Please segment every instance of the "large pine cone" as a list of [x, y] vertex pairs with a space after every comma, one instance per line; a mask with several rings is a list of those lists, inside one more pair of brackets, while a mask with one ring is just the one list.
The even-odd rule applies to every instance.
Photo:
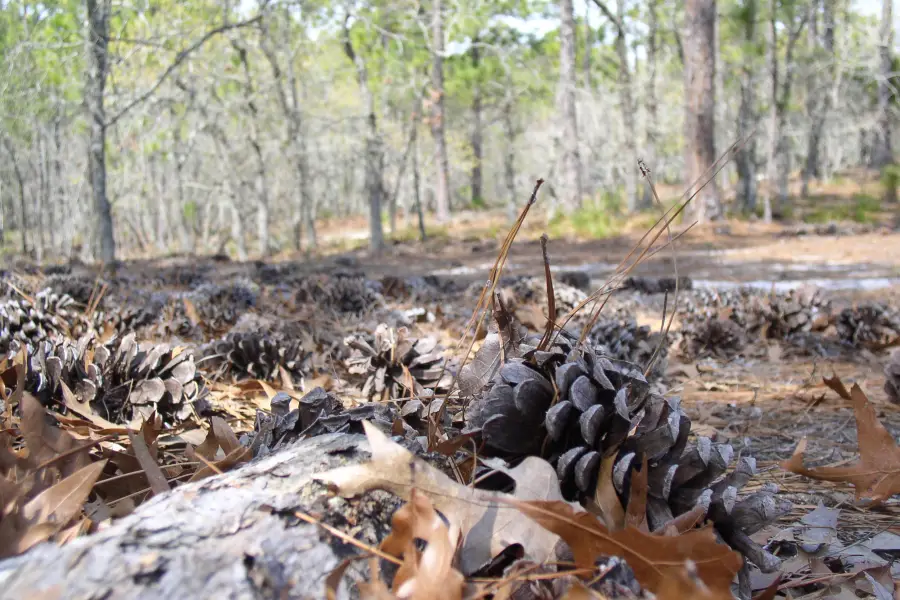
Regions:
[[[48, 341], [40, 342], [28, 355], [26, 378], [26, 389], [46, 404], [64, 405], [63, 391], [60, 383], [65, 383], [79, 401], [89, 403], [95, 413], [110, 421], [127, 424], [137, 417], [149, 418], [154, 411], [170, 423], [179, 423], [192, 417], [192, 406], [199, 413], [206, 409], [200, 403], [207, 392], [195, 367], [192, 354], [186, 350], [176, 354], [167, 345], [137, 344], [133, 334], [120, 339], [101, 345], [86, 335], [75, 342], [64, 340], [55, 343]], [[19, 349], [15, 343], [10, 349], [10, 356], [17, 354]]]
[[88, 306], [92, 299], [96, 299], [104, 285], [108, 285], [105, 281], [83, 275], [67, 274], [55, 274], [47, 277], [42, 283], [42, 287], [46, 289], [48, 288], [58, 295], [67, 295], [83, 306]]
[[[381, 323], [376, 329], [374, 335], [358, 334], [346, 337], [345, 343], [350, 349], [350, 356], [344, 361], [350, 374], [359, 376], [363, 382], [362, 395], [368, 399], [386, 400], [423, 395], [428, 388], [436, 393], [445, 391], [450, 382], [450, 374], [444, 371], [444, 359], [434, 338], [410, 338], [405, 328], [394, 330]], [[414, 389], [408, 390], [410, 383]]]
[[[634, 317], [626, 311], [620, 310], [608, 317], [603, 313], [589, 335], [589, 339], [597, 354], [630, 362], [645, 369], [659, 346], [662, 336], [658, 331], [654, 331], [648, 326], [639, 326]], [[650, 379], [660, 379], [666, 371], [669, 341], [665, 342], [659, 350], [650, 375]]]
[[219, 371], [220, 376], [227, 375], [236, 379], [253, 378], [267, 381], [280, 380], [282, 368], [294, 379], [298, 380], [309, 371], [311, 356], [311, 352], [303, 347], [302, 342], [296, 340], [290, 341], [279, 335], [257, 332], [229, 333], [225, 338], [207, 345], [202, 350], [204, 364]]
[[731, 446], [700, 438], [688, 445], [691, 423], [677, 398], [665, 398], [655, 394], [637, 366], [598, 355], [592, 351], [574, 348], [571, 340], [562, 339], [548, 351], [537, 351], [528, 345], [532, 339], [520, 346], [521, 358], [508, 359], [467, 411], [472, 426], [481, 428], [486, 453], [514, 458], [526, 455], [543, 455], [555, 466], [565, 495], [570, 499], [586, 500], [593, 496], [603, 460], [613, 461], [613, 484], [623, 504], [627, 506], [631, 472], [647, 459], [649, 467], [648, 524], [652, 530], [662, 527], [673, 518], [702, 505], [723, 538], [766, 572], [775, 568], [779, 562], [747, 537], [789, 509], [776, 501], [770, 490], [738, 499], [738, 492], [754, 473], [755, 461], [743, 456], [731, 472], [727, 471], [735, 455]]
[[312, 276], [299, 280], [295, 288], [295, 301], [299, 304], [315, 304], [319, 308], [326, 311], [334, 311], [339, 313], [360, 314], [367, 312], [381, 305], [383, 300], [380, 293], [380, 282], [368, 280], [362, 277], [351, 274], [345, 275], [338, 274]]
[[65, 294], [58, 294], [49, 289], [43, 289], [35, 295], [32, 302], [23, 298], [11, 299], [0, 304], [0, 353], [7, 353], [13, 340], [26, 344], [33, 344], [45, 340], [56, 340], [69, 333], [71, 324], [80, 314], [75, 307], [75, 300]]
[[876, 347], [889, 345], [900, 338], [900, 314], [891, 307], [877, 303], [867, 303], [842, 310], [835, 323], [840, 339], [844, 342], [854, 346], [863, 346]]

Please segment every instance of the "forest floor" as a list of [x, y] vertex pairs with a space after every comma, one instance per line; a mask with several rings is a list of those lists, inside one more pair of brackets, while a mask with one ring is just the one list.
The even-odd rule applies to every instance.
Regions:
[[[885, 368], [900, 337], [900, 232], [870, 225], [770, 226], [758, 223], [730, 222], [691, 230], [675, 244], [643, 262], [631, 275], [654, 279], [678, 276], [691, 278], [693, 290], [682, 290], [666, 366], [657, 384], [664, 395], [679, 397], [692, 422], [692, 437], [704, 436], [756, 458], [758, 473], [742, 492], [752, 492], [776, 483], [779, 498], [792, 502], [791, 510], [751, 537], [782, 559], [780, 594], [786, 597], [860, 597], [900, 588], [900, 528], [900, 502], [893, 498], [871, 508], [854, 501], [854, 487], [846, 482], [823, 482], [786, 471], [779, 465], [790, 457], [801, 438], [808, 437], [807, 463], [847, 466], [858, 455], [854, 402], [833, 392], [823, 379], [837, 375], [847, 387], [860, 385], [879, 419], [895, 439], [900, 435], [900, 409], [885, 392]], [[108, 281], [107, 315], [122, 313], [141, 296], [168, 293], [152, 324], [143, 324], [137, 338], [196, 349], [198, 367], [214, 407], [238, 433], [258, 431], [257, 409], [267, 409], [273, 392], [286, 390], [295, 398], [319, 384], [351, 406], [366, 399], [365, 379], [385, 376], [368, 361], [361, 380], [350, 365], [360, 357], [337, 349], [346, 335], [361, 335], [380, 352], [375, 326], [407, 327], [409, 338], [435, 337], [452, 374], [465, 353], [456, 347], [500, 249], [503, 231], [484, 239], [484, 220], [431, 240], [395, 242], [385, 254], [374, 257], [362, 249], [327, 253], [312, 260], [293, 256], [248, 264], [178, 257], [122, 263]], [[814, 350], [793, 338], [778, 339], [748, 325], [746, 345], [737, 353], [696, 355], [680, 346], [683, 307], [713, 302], [718, 318], [728, 319], [737, 305], [719, 304], [718, 297], [742, 288], [791, 299], [791, 290], [815, 294], [830, 319], [819, 328], [822, 343]], [[549, 242], [550, 269], [558, 275], [580, 273], [586, 290], [601, 286], [642, 236], [636, 231], [603, 240], [553, 239]], [[232, 344], [232, 336], [267, 327], [276, 319], [281, 325], [271, 327], [278, 344], [289, 343], [295, 324], [318, 350], [305, 366], [273, 364], [266, 378], [233, 356], [236, 350], [208, 351], [217, 344]], [[659, 331], [664, 308], [672, 309], [673, 295], [643, 293], [632, 289], [614, 293], [606, 312], [624, 311], [651, 332]], [[510, 283], [529, 277], [544, 281], [539, 225], [524, 227], [510, 249], [504, 274]], [[377, 283], [379, 308], [344, 310], [336, 306], [357, 292], [317, 293], [343, 278]], [[259, 286], [258, 297], [241, 310], [223, 295], [190, 295], [205, 285], [224, 286], [248, 280]], [[823, 533], [824, 546], [808, 553], [801, 544], [809, 516], [820, 503], [838, 523]], [[855, 328], [876, 327], [883, 338], [874, 343], [849, 343], [840, 319], [855, 319]], [[41, 271], [13, 275], [17, 292], [27, 298], [49, 281]], [[62, 293], [70, 280], [93, 282], [98, 274], [90, 267], [76, 266], [56, 280]], [[874, 324], [848, 312], [873, 302], [890, 314]], [[900, 453], [885, 469], [895, 491], [900, 488]], [[752, 571], [751, 586], [760, 591], [778, 576]], [[182, 437], [199, 444], [204, 430], [187, 428]], [[243, 311], [259, 318], [238, 332]], [[539, 298], [518, 298], [519, 310], [529, 303], [541, 306]], [[97, 289], [77, 302], [91, 307]], [[400, 384], [399, 377], [387, 382], [388, 395]], [[297, 289], [316, 305], [310, 308], [299, 299]], [[226, 354], [225, 365], [214, 371], [208, 357], [220, 363]], [[114, 327], [121, 336], [123, 318]]]

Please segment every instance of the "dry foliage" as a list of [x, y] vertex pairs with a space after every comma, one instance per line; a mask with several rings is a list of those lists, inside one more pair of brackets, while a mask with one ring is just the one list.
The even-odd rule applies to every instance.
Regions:
[[715, 595], [709, 598], [730, 597], [730, 585], [742, 563], [741, 556], [725, 545], [718, 543], [710, 528], [689, 531], [678, 536], [658, 536], [630, 527], [617, 531], [611, 531], [589, 512], [578, 512], [565, 502], [511, 501], [511, 503], [527, 516], [561, 537], [572, 549], [577, 567], [591, 568], [599, 558], [605, 555], [619, 556], [625, 559], [634, 571], [639, 582], [650, 591], [663, 593], [669, 587], [676, 586], [680, 594], [687, 589], [698, 590], [697, 584], [687, 588], [698, 577], [691, 577], [689, 566], [693, 563], [700, 581]]
[[[370, 599], [437, 600], [462, 600], [464, 581], [462, 573], [453, 566], [454, 558], [460, 538], [460, 530], [454, 525], [447, 526], [437, 513], [428, 497], [413, 490], [410, 494], [410, 501], [396, 512], [392, 519], [392, 532], [381, 544], [382, 551], [403, 559], [394, 577], [390, 591], [380, 578], [377, 561], [371, 563], [372, 582], [360, 584], [361, 597]], [[425, 549], [420, 552], [416, 546], [417, 538], [425, 543]]]
[[807, 443], [806, 439], [801, 440], [790, 459], [781, 464], [786, 470], [815, 479], [852, 484], [855, 488], [857, 500], [865, 501], [874, 505], [882, 504], [894, 494], [900, 493], [900, 449], [892, 436], [876, 417], [874, 408], [861, 388], [855, 383], [849, 393], [839, 378], [825, 379], [825, 383], [853, 405], [857, 426], [857, 437], [860, 457], [858, 461], [848, 466], [832, 467], [805, 467], [803, 463], [804, 453]]

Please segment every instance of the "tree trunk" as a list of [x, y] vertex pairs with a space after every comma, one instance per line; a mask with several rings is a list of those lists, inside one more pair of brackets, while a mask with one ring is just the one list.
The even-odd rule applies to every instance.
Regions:
[[892, 93], [891, 88], [893, 36], [892, 5], [894, 0], [882, 0], [882, 14], [880, 32], [879, 57], [878, 100], [878, 132], [874, 154], [874, 163], [882, 172], [882, 179], [884, 184], [884, 201], [892, 203], [897, 202], [897, 174], [893, 172], [894, 162], [891, 134], [892, 121], [891, 116], [891, 107]]
[[576, 56], [575, 39], [575, 26], [572, 0], [560, 0], [561, 19], [560, 30], [560, 62], [559, 99], [560, 111], [563, 122], [563, 179], [562, 186], [565, 191], [562, 195], [564, 207], [571, 211], [581, 206], [584, 192], [581, 172], [578, 121], [577, 122], [575, 67]]
[[90, 123], [89, 154], [89, 170], [95, 217], [95, 234], [99, 239], [100, 259], [105, 264], [111, 264], [115, 259], [116, 250], [111, 207], [107, 194], [107, 185], [105, 148], [107, 127], [104, 104], [105, 87], [108, 73], [108, 49], [111, 0], [85, 0], [88, 19], [88, 65], [85, 95], [85, 102]]
[[[49, 542], [39, 545], [24, 555], [0, 562], [0, 577], [5, 597], [32, 598], [182, 598], [188, 600], [207, 598], [325, 598], [325, 576], [347, 556], [359, 553], [333, 536], [327, 535], [317, 526], [300, 521], [294, 513], [323, 513], [342, 523], [357, 521], [365, 544], [377, 545], [387, 532], [386, 519], [400, 504], [398, 497], [385, 493], [366, 494], [334, 508], [325, 486], [312, 480], [315, 475], [369, 458], [368, 444], [362, 435], [330, 434], [302, 441], [233, 471], [182, 486], [154, 498], [101, 532], [76, 539], [61, 547]], [[342, 583], [336, 596], [342, 600], [350, 597], [347, 583]]]
[[444, 86], [443, 60], [444, 46], [443, 21], [443, 0], [434, 0], [432, 16], [432, 105], [431, 128], [435, 146], [436, 194], [436, 217], [439, 223], [444, 223], [449, 219], [450, 211], [449, 160], [445, 137]]
[[[822, 0], [823, 18], [823, 35], [822, 44], [825, 56], [829, 63], [826, 73], [832, 76], [824, 80], [812, 72], [807, 78], [807, 111], [811, 119], [809, 135], [807, 141], [806, 161], [802, 173], [802, 197], [807, 198], [809, 194], [809, 185], [812, 178], [821, 179], [820, 146], [827, 114], [830, 109], [831, 94], [826, 93], [825, 86], [836, 78], [834, 47], [834, 0]], [[812, 56], [818, 56], [818, 39], [816, 21], [816, 9], [819, 2], [813, 1], [810, 5], [810, 15], [807, 33]]]
[[[740, 78], [740, 103], [738, 113], [738, 136], [744, 143], [737, 149], [736, 164], [738, 179], [738, 202], [744, 212], [751, 214], [756, 211], [758, 194], [757, 175], [757, 148], [756, 135], [753, 133], [758, 123], [756, 88], [757, 82], [756, 62], [752, 52], [743, 54]], [[756, 49], [756, 20], [758, 16], [758, 0], [745, 0], [743, 7], [742, 38], [745, 47]]]
[[412, 135], [411, 133], [413, 164], [413, 186], [415, 209], [417, 216], [420, 238], [423, 243], [427, 237], [424, 219], [424, 211], [421, 199], [421, 188], [419, 163], [420, 165], [418, 138], [418, 122], [414, 121]]
[[17, 182], [19, 207], [20, 213], [17, 220], [17, 224], [21, 236], [22, 252], [24, 256], [28, 256], [28, 213], [25, 192], [25, 181], [13, 146], [8, 138], [4, 138], [3, 141], [13, 168], [13, 173]]
[[[647, 111], [645, 160], [651, 172], [657, 168], [656, 161], [656, 147], [659, 141], [657, 81], [658, 43], [658, 0], [648, 0], [647, 7], [648, 12], [647, 63], [648, 75], [646, 91], [646, 111]], [[653, 203], [653, 197], [649, 181], [644, 183], [642, 199], [640, 203], [641, 208], [651, 207]]]
[[626, 151], [626, 164], [623, 172], [624, 176], [626, 203], [626, 213], [633, 213], [640, 205], [640, 199], [637, 192], [638, 174], [636, 141], [638, 134], [636, 124], [632, 85], [632, 77], [629, 61], [625, 28], [625, 0], [617, 0], [617, 26], [616, 49], [619, 63], [618, 80], [622, 120], [625, 134], [624, 139]]
[[[691, 185], [696, 181], [699, 186], [705, 182], [699, 180], [716, 159], [715, 142], [715, 72], [714, 41], [716, 10], [716, 0], [686, 0], [684, 48], [686, 114], [685, 115], [689, 161], [686, 172], [687, 185]], [[693, 213], [696, 220], [702, 223], [708, 220], [715, 220], [721, 217], [721, 206], [716, 181], [713, 177], [693, 200]]]
[[383, 155], [374, 99], [368, 80], [368, 69], [363, 58], [357, 54], [352, 43], [346, 19], [344, 25], [344, 49], [347, 56], [355, 65], [362, 102], [366, 115], [365, 160], [365, 186], [368, 198], [370, 234], [370, 250], [374, 253], [380, 253], [384, 248], [384, 238], [381, 217], [381, 210], [383, 191]]
[[583, 80], [583, 85], [590, 94], [593, 90], [593, 83], [591, 70], [592, 66], [593, 31], [590, 21], [590, 4], [585, 2], [584, 31], [584, 51], [582, 60]]
[[480, 59], [480, 52], [477, 38], [471, 48], [470, 53], [476, 80], [473, 87], [472, 114], [473, 119], [470, 139], [473, 155], [473, 162], [471, 174], [471, 200], [473, 207], [482, 205], [484, 200], [483, 193], [482, 167], [483, 145], [482, 116], [482, 92], [479, 79]]
[[505, 183], [508, 195], [507, 208], [507, 214], [510, 221], [515, 221], [518, 207], [518, 198], [516, 182], [515, 161], [516, 156], [515, 152], [517, 133], [513, 114], [514, 102], [511, 92], [507, 87], [508, 96], [503, 106], [503, 119], [505, 139], [504, 166]]

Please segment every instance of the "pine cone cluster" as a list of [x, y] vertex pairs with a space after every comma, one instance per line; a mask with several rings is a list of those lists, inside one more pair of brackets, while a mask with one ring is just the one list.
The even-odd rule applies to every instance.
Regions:
[[693, 286], [693, 281], [688, 277], [680, 276], [677, 280], [673, 277], [648, 277], [632, 276], [625, 279], [620, 288], [627, 290], [633, 290], [639, 293], [649, 295], [667, 293], [673, 294], [676, 290], [676, 282], [678, 291], [692, 290]]
[[[43, 341], [37, 344], [27, 356], [26, 389], [46, 404], [65, 405], [61, 383], [65, 384], [74, 394], [77, 401], [89, 404], [95, 413], [112, 422], [127, 423], [138, 417], [146, 419], [154, 412], [173, 424], [184, 421], [192, 416], [192, 408], [198, 412], [206, 410], [199, 404], [207, 392], [196, 369], [192, 353], [185, 351], [176, 354], [168, 345], [138, 344], [133, 334], [104, 344], [100, 344], [87, 335], [74, 342], [65, 338], [57, 342]], [[17, 342], [9, 349], [9, 355], [15, 355], [19, 349]]]
[[251, 378], [267, 381], [280, 380], [282, 368], [293, 379], [297, 380], [309, 371], [311, 354], [300, 341], [286, 339], [284, 336], [262, 332], [248, 332], [244, 333], [229, 333], [224, 338], [206, 345], [202, 351], [204, 363], [217, 370], [219, 376], [229, 376], [235, 379]]
[[[205, 327], [212, 330], [218, 330], [235, 324], [242, 315], [257, 304], [260, 292], [259, 286], [247, 279], [239, 279], [224, 285], [205, 283], [199, 286], [183, 297], [192, 303]], [[177, 318], [182, 319], [186, 318], [184, 301], [174, 303]]]
[[[654, 331], [648, 326], [639, 326], [633, 316], [626, 311], [620, 310], [607, 317], [604, 312], [589, 334], [589, 338], [596, 354], [626, 361], [645, 369], [659, 346], [662, 336], [658, 331]], [[652, 380], [661, 378], [666, 371], [668, 350], [668, 340], [660, 348], [649, 376]]]
[[842, 341], [855, 347], [863, 346], [876, 347], [889, 345], [900, 338], [900, 313], [888, 306], [878, 303], [866, 303], [842, 310], [839, 314], [835, 323], [839, 337]]
[[344, 343], [350, 350], [350, 355], [344, 362], [350, 374], [357, 376], [363, 382], [362, 395], [371, 400], [396, 400], [406, 397], [424, 395], [426, 388], [436, 392], [445, 391], [450, 382], [450, 375], [444, 371], [444, 358], [434, 338], [410, 338], [405, 328], [394, 330], [380, 323], [373, 334], [359, 334], [348, 336]]
[[379, 282], [371, 281], [359, 276], [338, 274], [329, 276], [325, 275], [312, 276], [299, 280], [294, 290], [294, 300], [299, 304], [316, 304], [320, 309], [349, 314], [362, 314], [380, 305], [382, 301]]
[[701, 438], [689, 445], [691, 421], [681, 408], [679, 398], [665, 398], [655, 394], [637, 366], [597, 355], [591, 350], [575, 348], [571, 339], [561, 339], [547, 352], [530, 347], [533, 337], [520, 346], [521, 357], [508, 359], [467, 410], [472, 427], [480, 427], [486, 453], [512, 458], [528, 455], [545, 456], [556, 468], [565, 496], [582, 501], [593, 497], [603, 465], [611, 471], [613, 484], [622, 504], [627, 506], [631, 473], [646, 460], [648, 465], [647, 521], [651, 529], [657, 529], [684, 513], [701, 506], [723, 538], [766, 572], [776, 568], [779, 561], [750, 540], [749, 536], [788, 509], [776, 501], [770, 489], [739, 499], [738, 492], [754, 473], [755, 461], [745, 457], [729, 472], [734, 455], [733, 447]]
[[[512, 294], [517, 304], [537, 304], [546, 308], [547, 302], [546, 280], [542, 277], [513, 277], [501, 279], [500, 287]], [[559, 281], [554, 281], [554, 292], [557, 317], [567, 314], [587, 298], [587, 294], [580, 289]], [[476, 294], [481, 292], [479, 287]]]
[[69, 331], [71, 324], [80, 314], [75, 305], [75, 299], [65, 294], [59, 294], [49, 289], [42, 289], [31, 299], [20, 298], [10, 299], [0, 304], [0, 353], [7, 352], [12, 342], [16, 341], [26, 344], [35, 344], [40, 341], [58, 339]]
[[109, 285], [105, 281], [81, 275], [71, 274], [55, 274], [47, 277], [42, 283], [43, 288], [52, 290], [56, 294], [70, 296], [76, 302], [85, 307], [99, 294], [104, 285]]
[[757, 290], [744, 288], [721, 292], [698, 290], [688, 297], [681, 315], [681, 338], [680, 347], [683, 354], [690, 357], [715, 356], [719, 358], [730, 358], [742, 352], [749, 341], [756, 339], [787, 339], [823, 329], [830, 323], [831, 306], [817, 293], [808, 294], [793, 290], [785, 294], [777, 293], [767, 294]]

